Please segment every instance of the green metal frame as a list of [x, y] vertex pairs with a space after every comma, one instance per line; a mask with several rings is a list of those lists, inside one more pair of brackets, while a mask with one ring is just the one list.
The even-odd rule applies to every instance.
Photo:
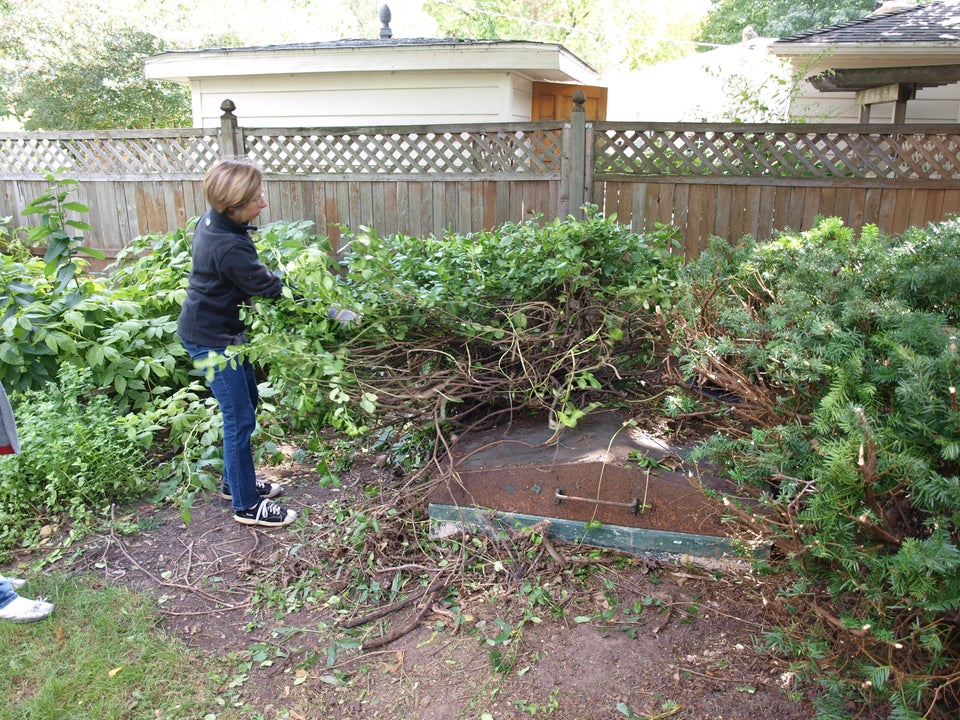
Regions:
[[[614, 549], [628, 553], [642, 555], [742, 559], [749, 554], [735, 541], [729, 538], [603, 524], [595, 527], [584, 522], [476, 508], [430, 503], [429, 510], [432, 532], [436, 533], [442, 525], [448, 523], [463, 526], [487, 534], [501, 533], [507, 530], [529, 527], [545, 520], [549, 522], [547, 537], [570, 543]], [[753, 557], [764, 555], [765, 551], [752, 552]]]

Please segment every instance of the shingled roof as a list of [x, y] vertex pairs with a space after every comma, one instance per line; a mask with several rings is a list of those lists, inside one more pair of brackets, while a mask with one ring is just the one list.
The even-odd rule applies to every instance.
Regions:
[[960, 41], [960, 0], [936, 0], [932, 2], [901, 9], [875, 13], [859, 19], [778, 39], [772, 45], [863, 45], [890, 44], [920, 44], [925, 45], [954, 44]]

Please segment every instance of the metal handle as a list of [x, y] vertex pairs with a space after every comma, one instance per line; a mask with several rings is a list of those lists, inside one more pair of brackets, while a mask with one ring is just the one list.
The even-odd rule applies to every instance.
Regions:
[[554, 495], [554, 502], [558, 505], [565, 501], [585, 502], [593, 504], [612, 506], [625, 508], [629, 510], [634, 514], [640, 514], [641, 510], [646, 509], [641, 503], [640, 498], [635, 498], [629, 502], [621, 502], [565, 495], [561, 488], [556, 488]]

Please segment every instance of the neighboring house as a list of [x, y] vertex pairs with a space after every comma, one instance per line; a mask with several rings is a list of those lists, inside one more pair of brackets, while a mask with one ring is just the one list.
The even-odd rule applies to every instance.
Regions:
[[801, 80], [790, 106], [790, 117], [807, 121], [945, 123], [960, 123], [960, 0], [937, 0], [921, 5], [905, 0], [887, 1], [867, 17], [825, 28], [778, 39], [769, 46], [771, 53], [790, 62]]
[[745, 122], [778, 121], [786, 119], [789, 79], [789, 66], [771, 55], [767, 48], [774, 39], [758, 37], [747, 27], [741, 43], [719, 47], [634, 71], [604, 75], [602, 80], [608, 87], [607, 119], [614, 121], [679, 122]]
[[241, 127], [333, 127], [497, 122], [502, 123], [569, 118], [573, 91], [580, 87], [586, 94], [588, 119], [605, 118], [606, 88], [598, 87], [596, 70], [558, 44], [517, 41], [440, 39], [394, 39], [389, 29], [389, 9], [380, 10], [383, 26], [380, 39], [361, 39], [256, 47], [240, 47], [167, 52], [145, 59], [146, 77], [190, 84], [194, 127], [218, 126], [224, 99], [233, 100]]

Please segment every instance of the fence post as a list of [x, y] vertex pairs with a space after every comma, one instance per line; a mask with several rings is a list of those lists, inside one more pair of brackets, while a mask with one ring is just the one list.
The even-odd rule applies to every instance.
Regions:
[[584, 92], [578, 88], [573, 94], [572, 98], [574, 105], [571, 111], [570, 138], [570, 175], [569, 210], [571, 215], [578, 219], [582, 219], [583, 215], [582, 208], [585, 200], [586, 166], [586, 113], [584, 105], [586, 98]]
[[221, 104], [220, 108], [223, 112], [221, 118], [220, 157], [235, 157], [241, 155], [238, 128], [238, 122], [237, 118], [232, 112], [237, 108], [233, 101], [229, 99], [225, 99]]

